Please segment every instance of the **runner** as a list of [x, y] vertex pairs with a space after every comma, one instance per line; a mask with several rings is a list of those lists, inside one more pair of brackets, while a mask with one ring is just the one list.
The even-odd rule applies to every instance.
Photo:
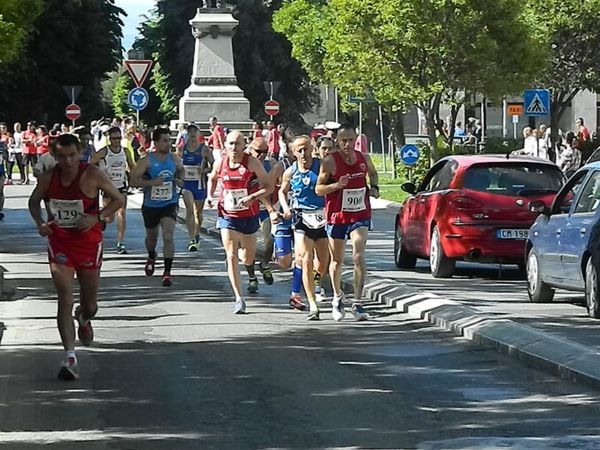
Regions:
[[224, 186], [218, 204], [218, 218], [217, 225], [220, 230], [224, 248], [226, 252], [228, 275], [235, 297], [235, 301], [233, 310], [234, 314], [244, 314], [246, 309], [246, 304], [241, 292], [241, 281], [238, 264], [238, 244], [243, 251], [243, 261], [249, 277], [248, 292], [253, 293], [258, 292], [258, 281], [255, 275], [254, 268], [256, 249], [256, 232], [259, 227], [259, 198], [272, 192], [270, 179], [263, 166], [259, 160], [244, 152], [245, 143], [243, 135], [236, 130], [228, 134], [225, 141], [226, 152], [221, 160], [216, 162], [209, 178], [208, 191], [209, 206], [219, 178]]
[[[294, 269], [293, 286], [292, 290], [297, 292], [299, 298], [300, 282], [304, 285], [305, 292], [309, 303], [310, 310], [308, 320], [319, 320], [320, 314], [317, 304], [316, 289], [322, 296], [320, 282], [327, 269], [328, 263], [328, 244], [325, 226], [326, 224], [324, 211], [325, 199], [315, 193], [315, 189], [319, 172], [321, 161], [312, 157], [313, 147], [309, 136], [299, 136], [294, 139], [292, 146], [296, 161], [284, 172], [279, 197], [284, 212], [283, 217], [287, 219], [293, 217], [294, 231], [295, 259], [301, 262], [300, 280], [298, 280], [297, 268]], [[313, 275], [313, 262], [315, 253], [317, 264], [316, 270]], [[288, 192], [291, 192], [291, 206], [288, 201]]]
[[23, 162], [25, 177], [25, 184], [30, 184], [29, 175], [29, 167], [31, 167], [31, 172], [33, 175], [33, 169], [37, 162], [37, 150], [36, 143], [37, 139], [36, 126], [35, 122], [27, 122], [27, 129], [22, 134], [22, 138], [24, 146], [23, 149]]
[[317, 144], [317, 151], [316, 153], [318, 158], [323, 159], [328, 155], [336, 151], [334, 140], [331, 137], [323, 135], [318, 138], [316, 142]]
[[162, 286], [172, 286], [172, 278], [171, 273], [174, 255], [174, 233], [177, 217], [179, 195], [175, 186], [183, 187], [184, 168], [180, 158], [176, 155], [171, 153], [171, 143], [170, 130], [166, 128], [158, 128], [153, 131], [152, 138], [156, 151], [141, 159], [131, 173], [131, 186], [144, 188], [144, 197], [142, 211], [146, 233], [145, 245], [148, 252], [148, 258], [145, 265], [145, 276], [152, 276], [155, 270], [156, 256], [156, 249], [160, 226], [162, 230], [164, 263], [164, 271], [162, 279]]
[[[361, 303], [366, 271], [365, 257], [364, 253], [371, 223], [371, 211], [369, 195], [377, 198], [379, 194], [377, 173], [369, 156], [355, 151], [354, 147], [357, 136], [353, 126], [345, 124], [338, 129], [337, 140], [339, 150], [326, 157], [321, 165], [316, 190], [317, 195], [326, 196], [327, 231], [332, 259], [330, 266], [330, 273], [334, 295], [332, 303], [332, 314], [335, 321], [342, 320], [345, 314], [344, 307], [344, 294], [341, 288], [341, 276], [347, 238], [351, 239], [354, 265], [354, 302], [351, 309], [357, 320], [366, 320], [370, 317], [364, 310]], [[369, 178], [370, 189], [367, 184], [367, 174]]]
[[[73, 281], [76, 273], [80, 288], [80, 304], [75, 311], [75, 318], [79, 324], [77, 333], [81, 344], [87, 346], [91, 344], [94, 336], [91, 320], [96, 314], [100, 267], [102, 262], [102, 233], [101, 222], [121, 206], [121, 196], [106, 174], [97, 168], [80, 160], [81, 144], [75, 135], [66, 134], [57, 138], [52, 145], [52, 151], [57, 161], [57, 167], [40, 175], [38, 183], [29, 199], [29, 210], [41, 236], [47, 236], [50, 270], [58, 296], [58, 327], [66, 355], [58, 375], [62, 380], [75, 380], [79, 378], [77, 359], [75, 352], [75, 331], [73, 321]], [[100, 189], [112, 200], [108, 206], [100, 210], [98, 198]], [[44, 200], [49, 206], [48, 218], [43, 220], [41, 204]]]
[[207, 176], [211, 171], [214, 161], [212, 153], [208, 147], [204, 145], [204, 136], [200, 135], [200, 130], [196, 124], [190, 123], [187, 127], [187, 132], [188, 138], [186, 142], [178, 153], [182, 160], [184, 169], [185, 169], [183, 191], [183, 198], [186, 209], [186, 224], [190, 241], [187, 252], [198, 251], [200, 229], [203, 221], [203, 210], [206, 198]]
[[[126, 226], [127, 190], [128, 192], [127, 178], [127, 170], [131, 171], [136, 166], [131, 156], [121, 145], [121, 130], [117, 127], [113, 127], [108, 130], [109, 145], [101, 149], [93, 155], [90, 162], [105, 171], [115, 186], [121, 194], [122, 200], [122, 206], [117, 212], [117, 239], [116, 250], [118, 254], [127, 254], [124, 242], [124, 238]], [[114, 216], [108, 216], [105, 223], [112, 223], [114, 220]], [[102, 199], [105, 207], [107, 206], [110, 199]]]

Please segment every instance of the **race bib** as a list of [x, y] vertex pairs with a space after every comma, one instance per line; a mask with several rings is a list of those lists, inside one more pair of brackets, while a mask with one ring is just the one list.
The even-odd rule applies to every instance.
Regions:
[[107, 169], [107, 173], [109, 177], [115, 186], [121, 186], [125, 181], [125, 171], [123, 166], [108, 166]]
[[184, 180], [187, 181], [192, 181], [199, 180], [198, 166], [192, 165], [184, 165]]
[[247, 188], [242, 189], [224, 190], [224, 201], [223, 206], [226, 211], [241, 211], [248, 210], [250, 207], [239, 205], [240, 200], [248, 196]]
[[366, 191], [366, 186], [361, 188], [351, 189], [344, 189], [342, 197], [342, 212], [358, 212], [362, 211], [366, 209], [365, 201]]
[[50, 212], [56, 224], [62, 228], [76, 228], [84, 214], [83, 204], [83, 200], [64, 200], [50, 199], [49, 204]]
[[173, 196], [173, 183], [169, 181], [170, 182], [165, 182], [159, 186], [151, 186], [151, 192], [150, 199], [156, 201], [164, 201], [171, 200]]
[[308, 228], [313, 229], [318, 229], [324, 227], [326, 224], [326, 220], [323, 208], [318, 210], [303, 210], [301, 214], [302, 221]]

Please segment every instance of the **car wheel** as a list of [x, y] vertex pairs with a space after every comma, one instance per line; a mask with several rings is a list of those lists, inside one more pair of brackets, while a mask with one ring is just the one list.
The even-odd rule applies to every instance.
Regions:
[[599, 298], [600, 292], [599, 285], [598, 272], [590, 257], [586, 265], [585, 280], [585, 292], [586, 304], [589, 316], [596, 319], [600, 318], [600, 303]]
[[540, 270], [538, 257], [533, 248], [532, 248], [528, 254], [526, 267], [528, 296], [531, 302], [536, 303], [543, 303], [552, 302], [554, 295], [554, 290], [542, 280]]
[[431, 273], [434, 278], [447, 278], [452, 277], [455, 267], [455, 260], [447, 257], [444, 252], [441, 242], [440, 234], [437, 226], [435, 226], [432, 233], [430, 247], [430, 263]]
[[402, 269], [411, 269], [415, 268], [417, 260], [416, 256], [405, 249], [402, 242], [402, 231], [400, 227], [396, 224], [395, 231], [394, 249], [395, 263], [396, 267]]

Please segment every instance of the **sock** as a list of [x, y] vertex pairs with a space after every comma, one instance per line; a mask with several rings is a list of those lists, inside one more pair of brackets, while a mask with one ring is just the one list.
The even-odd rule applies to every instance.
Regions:
[[152, 250], [148, 251], [148, 258], [152, 260], [155, 260], [156, 258], [156, 252], [155, 250]]
[[314, 298], [308, 298], [309, 305], [310, 307], [310, 311], [315, 311], [319, 310], [318, 306]]
[[164, 273], [166, 274], [170, 274], [171, 272], [172, 267], [173, 263], [173, 258], [164, 258]]
[[249, 265], [245, 265], [248, 275], [250, 279], [254, 279], [256, 278], [255, 273], [255, 268], [254, 263], [253, 263]]
[[65, 359], [67, 360], [72, 357], [73, 358], [74, 358], [75, 363], [77, 363], [77, 359], [76, 354], [74, 350], [68, 350], [70, 351], [66, 351], [66, 354]]
[[200, 235], [198, 234], [196, 234], [195, 237], [195, 241], [198, 243], [200, 239]]
[[294, 266], [293, 272], [292, 283], [292, 294], [296, 294], [301, 292], [302, 286], [302, 268], [297, 266]]

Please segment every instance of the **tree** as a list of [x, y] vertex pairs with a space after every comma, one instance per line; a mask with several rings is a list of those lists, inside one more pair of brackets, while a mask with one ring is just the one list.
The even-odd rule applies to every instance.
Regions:
[[549, 65], [548, 70], [540, 70], [536, 79], [538, 85], [551, 90], [551, 128], [552, 142], [556, 142], [558, 134], [558, 123], [576, 95], [586, 89], [598, 92], [600, 88], [600, 54], [597, 50], [600, 46], [600, 0], [530, 0], [531, 11], [540, 25], [539, 29], [546, 45], [549, 50], [548, 55]]
[[2, 42], [2, 46], [0, 46], [0, 65], [12, 62], [17, 58], [26, 38], [32, 27], [34, 21], [42, 11], [42, 0], [0, 0], [0, 42]]
[[536, 42], [529, 32], [529, 24], [519, 0], [501, 0], [483, 3], [476, 0], [390, 0], [383, 2], [376, 0], [331, 0], [325, 3], [307, 0], [294, 0], [285, 4], [275, 15], [274, 28], [288, 37], [293, 47], [293, 56], [299, 59], [307, 71], [318, 80], [335, 85], [344, 93], [363, 95], [369, 90], [388, 111], [401, 111], [413, 103], [423, 112], [426, 119], [432, 160], [437, 160], [439, 156], [436, 132], [442, 132], [439, 122], [440, 105], [444, 102], [452, 105], [452, 130], [459, 110], [469, 92], [479, 92], [494, 98], [520, 89], [540, 66], [536, 62]]
[[62, 90], [62, 85], [81, 85], [83, 89], [78, 100], [83, 112], [83, 120], [90, 120], [104, 113], [103, 107], [101, 83], [119, 64], [122, 58], [121, 31], [122, 23], [120, 16], [126, 13], [115, 5], [113, 0], [45, 0], [43, 12], [34, 22], [30, 38], [24, 47], [21, 57], [13, 63], [0, 67], [0, 117], [5, 120], [25, 121], [32, 119], [45, 122], [64, 121], [64, 107], [70, 102]]

